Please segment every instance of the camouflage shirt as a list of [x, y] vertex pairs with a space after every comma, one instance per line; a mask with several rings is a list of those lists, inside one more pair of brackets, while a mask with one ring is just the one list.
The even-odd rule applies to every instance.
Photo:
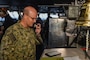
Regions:
[[9, 27], [6, 31], [1, 41], [1, 52], [2, 58], [0, 60], [35, 60], [36, 46], [36, 42], [39, 43], [39, 42], [36, 37], [35, 34], [34, 30], [31, 28], [26, 28], [28, 29], [24, 28], [19, 22]]

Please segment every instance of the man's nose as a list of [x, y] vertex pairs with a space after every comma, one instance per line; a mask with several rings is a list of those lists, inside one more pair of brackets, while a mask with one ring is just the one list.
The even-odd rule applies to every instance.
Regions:
[[35, 18], [34, 23], [36, 23], [36, 19]]

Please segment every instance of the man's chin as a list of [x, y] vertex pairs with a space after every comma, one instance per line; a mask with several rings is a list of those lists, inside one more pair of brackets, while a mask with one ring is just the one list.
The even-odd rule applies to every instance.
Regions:
[[29, 26], [30, 28], [34, 28], [34, 26]]

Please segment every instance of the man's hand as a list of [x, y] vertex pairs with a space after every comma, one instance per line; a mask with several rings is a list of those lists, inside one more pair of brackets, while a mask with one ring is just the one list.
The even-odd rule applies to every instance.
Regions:
[[41, 30], [41, 25], [42, 24], [38, 23], [34, 26], [36, 27], [35, 31], [36, 35], [38, 35], [39, 37]]

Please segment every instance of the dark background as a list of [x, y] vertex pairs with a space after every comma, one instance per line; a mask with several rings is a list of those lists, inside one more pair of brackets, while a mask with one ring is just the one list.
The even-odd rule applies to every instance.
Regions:
[[29, 4], [38, 5], [47, 5], [60, 4], [66, 4], [64, 3], [68, 4], [72, 2], [74, 2], [74, 0], [0, 0], [0, 5], [4, 4], [13, 5], [19, 6], [17, 5], [21, 6]]

